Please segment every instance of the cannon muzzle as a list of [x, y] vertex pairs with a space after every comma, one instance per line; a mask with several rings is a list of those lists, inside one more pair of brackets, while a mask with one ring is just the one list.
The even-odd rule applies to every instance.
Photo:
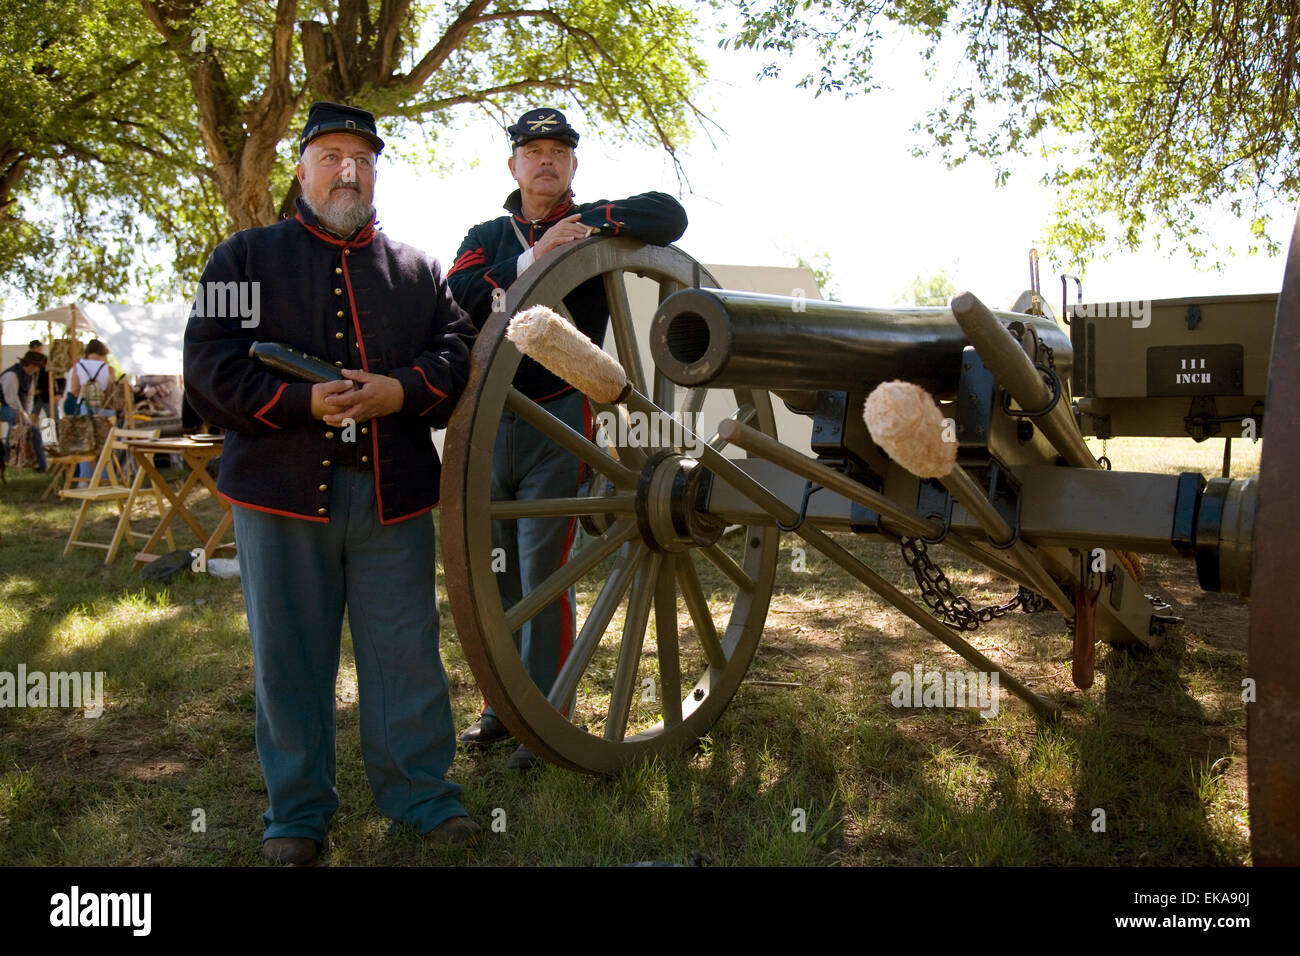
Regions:
[[[650, 343], [655, 365], [674, 383], [688, 387], [759, 387], [781, 391], [805, 389], [855, 390], [883, 381], [899, 378], [919, 385], [939, 398], [951, 398], [956, 391], [967, 338], [948, 307], [872, 309], [831, 302], [736, 291], [692, 288], [673, 293], [660, 305], [651, 324]], [[1070, 364], [1070, 340], [1051, 319], [1009, 313], [994, 313], [1005, 324], [1016, 320], [1036, 326], [1043, 341], [1055, 351], [1058, 366]]]

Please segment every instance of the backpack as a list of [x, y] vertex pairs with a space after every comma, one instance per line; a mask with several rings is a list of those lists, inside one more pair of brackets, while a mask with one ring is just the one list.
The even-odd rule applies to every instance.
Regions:
[[[93, 376], [82, 382], [80, 394], [80, 400], [93, 409], [98, 409], [104, 402], [104, 389], [97, 383], [97, 376]], [[86, 375], [84, 361], [78, 363], [79, 378]]]

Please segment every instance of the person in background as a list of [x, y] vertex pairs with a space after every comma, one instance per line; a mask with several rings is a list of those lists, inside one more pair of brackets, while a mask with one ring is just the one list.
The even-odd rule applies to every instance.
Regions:
[[30, 349], [20, 360], [0, 374], [0, 421], [10, 425], [21, 424], [31, 427], [34, 453], [37, 461], [37, 472], [43, 472], [47, 469], [42, 439], [36, 418], [32, 414], [34, 398], [34, 376], [44, 369], [46, 362], [45, 355]]
[[[69, 374], [68, 393], [78, 400], [74, 414], [95, 414], [115, 417], [116, 411], [100, 407], [113, 381], [113, 373], [107, 362], [109, 348], [97, 338], [87, 343], [84, 356], [76, 362]], [[83, 462], [77, 466], [76, 478], [90, 478], [93, 468], [89, 462]]]
[[112, 383], [113, 375], [107, 361], [109, 351], [106, 345], [98, 339], [92, 339], [85, 348], [85, 355], [75, 363], [69, 375], [68, 392], [78, 399], [77, 414], [115, 414], [112, 410], [99, 408]]
[[[662, 192], [649, 192], [624, 199], [577, 204], [571, 187], [578, 164], [576, 151], [579, 135], [558, 109], [528, 109], [508, 131], [511, 151], [507, 166], [518, 187], [504, 202], [507, 214], [471, 227], [446, 278], [457, 301], [480, 329], [491, 314], [494, 302], [528, 267], [591, 235], [624, 237], [663, 246], [680, 238], [687, 226], [687, 214], [677, 201]], [[492, 500], [563, 497], [576, 494], [583, 473], [580, 460], [507, 409], [501, 420], [493, 453]], [[532, 518], [492, 522], [492, 545], [506, 555], [506, 568], [497, 578], [503, 602], [508, 608], [566, 562], [573, 542], [576, 518]], [[517, 637], [527, 671], [544, 694], [549, 692], [574, 640], [576, 623], [576, 594], [573, 587], [521, 628]], [[592, 436], [592, 412], [585, 396], [525, 356], [514, 379], [514, 387], [582, 435]], [[578, 328], [598, 345], [603, 342], [610, 311], [600, 276], [571, 291], [564, 301]], [[508, 738], [511, 733], [488, 706], [459, 739], [470, 745], [484, 745]], [[536, 763], [535, 755], [521, 743], [506, 764], [512, 769], [527, 769]]]

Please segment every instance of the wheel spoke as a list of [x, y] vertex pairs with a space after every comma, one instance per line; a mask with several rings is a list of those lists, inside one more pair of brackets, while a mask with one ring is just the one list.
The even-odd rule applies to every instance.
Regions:
[[590, 466], [608, 477], [618, 485], [635, 486], [637, 479], [636, 475], [593, 443], [511, 386], [507, 392], [506, 406], [543, 434], [550, 438]]
[[654, 402], [663, 410], [666, 415], [671, 415], [673, 410], [676, 406], [676, 387], [673, 382], [657, 370], [654, 374]]
[[710, 668], [723, 668], [726, 663], [726, 656], [718, 637], [710, 609], [695, 568], [689, 556], [676, 563], [677, 580], [695, 628], [695, 632]]
[[670, 296], [686, 287], [680, 282], [671, 278], [662, 278], [658, 284], [658, 303], [661, 304]]
[[558, 711], [566, 706], [599, 645], [613, 615], [625, 595], [637, 567], [648, 550], [642, 543], [629, 546], [619, 557], [611, 573], [592, 606], [577, 638], [559, 673], [547, 698]]
[[[444, 497], [462, 506], [447, 514], [448, 582], [466, 656], [487, 698], [499, 701], [539, 756], [580, 771], [611, 772], [642, 756], [677, 751], [706, 731], [738, 688], [762, 630], [774, 572], [778, 531], [762, 526], [749, 530], [743, 547], [728, 539], [700, 558], [696, 548], [664, 555], [642, 540], [635, 512], [641, 474], [651, 454], [670, 448], [662, 428], [647, 429], [647, 441], [629, 445], [628, 412], [672, 416], [689, 429], [682, 454], [706, 445], [720, 419], [748, 401], [757, 407], [755, 428], [770, 434], [773, 422], [767, 392], [754, 388], [739, 402], [734, 390], [680, 389], [656, 371], [637, 330], [639, 282], [655, 282], [660, 303], [683, 287], [718, 285], [706, 271], [678, 250], [616, 239], [578, 244], [531, 269], [511, 298], [519, 308], [546, 303], [567, 320], [577, 315], [562, 302], [584, 283], [598, 281], [610, 306], [605, 342], [638, 393], [619, 407], [590, 401], [590, 409], [611, 425], [608, 443], [599, 433], [594, 440], [510, 387], [521, 356], [509, 341], [495, 341], [491, 360], [471, 370], [461, 428], [449, 430]], [[558, 454], [573, 455], [587, 470], [588, 484], [535, 499], [489, 501], [488, 484], [499, 421], [505, 411], [536, 428]], [[593, 533], [561, 568], [547, 567], [540, 583], [530, 582], [518, 603], [508, 608], [485, 555], [492, 521], [577, 519]], [[522, 626], [557, 610], [575, 586], [583, 590], [577, 635], [546, 695], [523, 672], [515, 639]], [[700, 464], [738, 481], [714, 448], [705, 448]], [[662, 702], [641, 702], [645, 677], [655, 676]], [[747, 409], [731, 417], [746, 422]]]
[[512, 633], [547, 607], [581, 577], [637, 534], [636, 520], [630, 518], [622, 518], [598, 538], [582, 549], [577, 556], [560, 567], [505, 613], [507, 632]]
[[[667, 413], [671, 414], [676, 407], [676, 387], [674, 383], [656, 369], [654, 373], [654, 393], [653, 397], [656, 404]], [[669, 279], [663, 279], [658, 284], [658, 303], [662, 304], [669, 296], [683, 288], [680, 282]], [[681, 421], [693, 430], [694, 422], [681, 415]]]
[[681, 410], [683, 417], [697, 415], [702, 411], [709, 391], [702, 387], [689, 388], [683, 399]]
[[745, 592], [752, 592], [755, 582], [744, 570], [741, 566], [715, 543], [700, 550], [714, 566]]
[[679, 725], [682, 720], [682, 702], [680, 656], [677, 622], [677, 606], [675, 582], [675, 568], [678, 561], [690, 559], [686, 556], [676, 557], [668, 554], [663, 560], [663, 565], [656, 580], [654, 598], [655, 606], [656, 640], [660, 680], [659, 695], [662, 702], [662, 713], [665, 729]]
[[606, 740], [621, 741], [625, 736], [654, 588], [662, 556], [659, 552], [651, 552], [638, 570], [629, 600], [604, 735]]
[[611, 324], [619, 359], [634, 387], [644, 394], [646, 390], [646, 381], [641, 360], [632, 313], [622, 272], [607, 272], [602, 276], [607, 300], [609, 307]]
[[619, 495], [604, 497], [597, 496], [566, 498], [543, 499], [499, 500], [491, 502], [488, 515], [494, 520], [510, 520], [522, 518], [551, 517], [604, 514], [632, 514], [635, 509], [635, 495]]

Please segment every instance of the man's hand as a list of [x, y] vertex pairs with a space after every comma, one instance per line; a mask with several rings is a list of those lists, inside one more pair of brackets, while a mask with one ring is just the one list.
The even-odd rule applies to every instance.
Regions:
[[[343, 383], [327, 383], [337, 386], [341, 384], [347, 386], [355, 382], [359, 386], [336, 388], [323, 396], [324, 414], [323, 419], [328, 425], [341, 426], [347, 418], [359, 423], [399, 412], [403, 406], [405, 396], [400, 382], [392, 377], [356, 370], [344, 369], [342, 373], [347, 381]], [[321, 385], [313, 385], [313, 411], [315, 407], [315, 391]]]
[[345, 392], [351, 392], [355, 387], [350, 381], [344, 380], [314, 383], [311, 389], [311, 415], [313, 419], [325, 419], [327, 415], [331, 413], [330, 407], [326, 405], [326, 398]]
[[569, 243], [583, 239], [598, 231], [595, 227], [588, 226], [578, 222], [580, 214], [575, 213], [556, 222], [533, 247], [534, 259], [539, 259], [550, 252]]

